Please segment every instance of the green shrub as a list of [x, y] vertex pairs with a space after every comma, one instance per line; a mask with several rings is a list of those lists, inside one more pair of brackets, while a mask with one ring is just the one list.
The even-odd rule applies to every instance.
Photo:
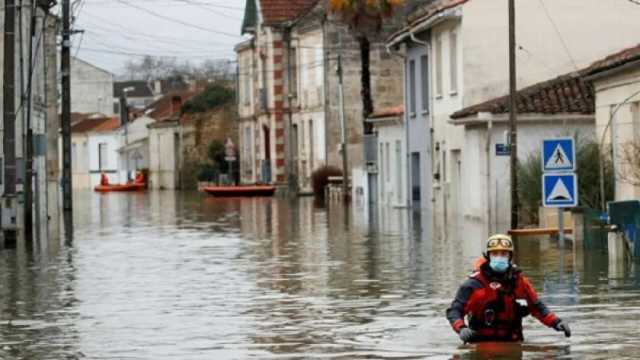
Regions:
[[[577, 141], [576, 147], [579, 202], [579, 206], [597, 209], [600, 205], [600, 184], [599, 180], [600, 150], [598, 143], [592, 140]], [[520, 213], [523, 223], [538, 224], [538, 210], [542, 203], [542, 180], [541, 157], [540, 153], [536, 151], [528, 156], [526, 160], [518, 164], [518, 190], [521, 207]], [[614, 191], [613, 186], [613, 168], [610, 159], [605, 159], [605, 196], [607, 201], [612, 200]]]
[[182, 108], [182, 113], [201, 113], [229, 103], [233, 101], [235, 94], [235, 92], [224, 85], [224, 84], [217, 83], [209, 86], [201, 93], [185, 103]]

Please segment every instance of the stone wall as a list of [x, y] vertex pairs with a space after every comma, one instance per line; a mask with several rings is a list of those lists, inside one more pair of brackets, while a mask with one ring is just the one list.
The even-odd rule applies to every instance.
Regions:
[[200, 166], [210, 162], [208, 155], [208, 148], [212, 141], [218, 141], [223, 142], [230, 137], [238, 149], [238, 123], [235, 103], [230, 105], [222, 106], [204, 113], [184, 115], [181, 121], [183, 129], [183, 175], [184, 185], [186, 189], [196, 189], [198, 172]]

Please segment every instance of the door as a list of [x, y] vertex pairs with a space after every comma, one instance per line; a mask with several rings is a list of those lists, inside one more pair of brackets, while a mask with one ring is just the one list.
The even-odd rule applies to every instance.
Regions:
[[420, 207], [421, 201], [421, 174], [420, 157], [420, 153], [415, 152], [411, 154], [411, 186], [413, 206], [416, 207]]

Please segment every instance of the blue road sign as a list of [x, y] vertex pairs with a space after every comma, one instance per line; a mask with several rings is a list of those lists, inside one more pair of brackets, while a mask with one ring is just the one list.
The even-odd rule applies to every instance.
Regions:
[[578, 207], [578, 192], [577, 175], [574, 173], [559, 173], [555, 174], [543, 174], [543, 207], [560, 208]]
[[559, 138], [555, 139], [549, 139], [543, 140], [542, 153], [542, 166], [543, 172], [571, 172], [576, 170], [575, 155], [575, 149], [574, 140], [571, 138]]
[[505, 144], [496, 144], [496, 156], [509, 156], [511, 152], [510, 153], [510, 149], [509, 145]]

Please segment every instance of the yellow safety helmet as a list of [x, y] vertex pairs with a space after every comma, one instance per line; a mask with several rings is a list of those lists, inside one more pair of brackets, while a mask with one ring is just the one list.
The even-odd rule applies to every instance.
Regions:
[[509, 235], [497, 234], [492, 236], [487, 240], [486, 247], [487, 255], [492, 251], [508, 251], [512, 253], [514, 252], [514, 247], [512, 239]]

